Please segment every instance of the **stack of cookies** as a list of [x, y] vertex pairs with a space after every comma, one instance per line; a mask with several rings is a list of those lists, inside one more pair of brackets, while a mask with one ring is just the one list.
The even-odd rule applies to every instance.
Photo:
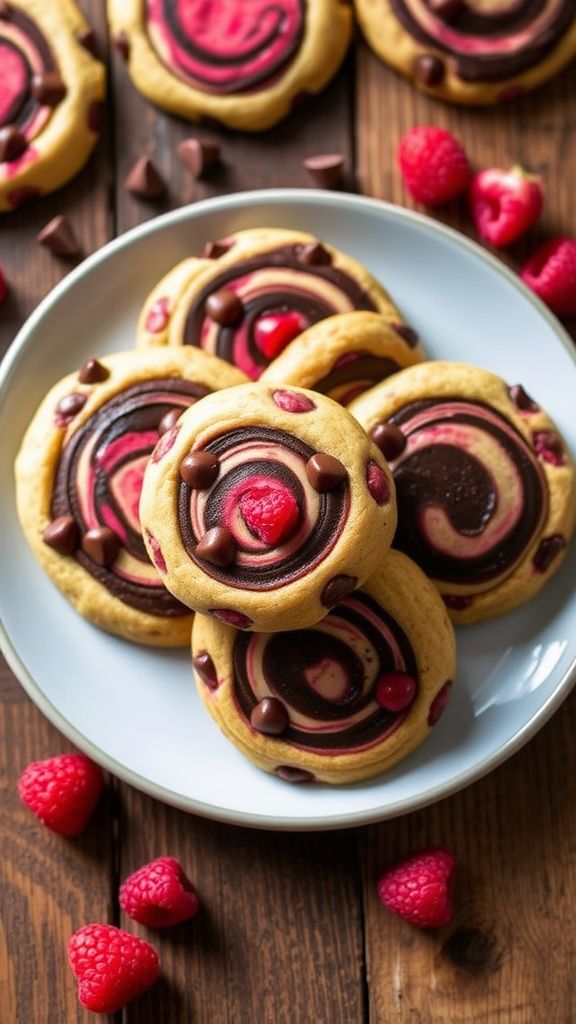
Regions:
[[40, 563], [81, 614], [97, 625], [138, 643], [172, 646], [192, 643], [193, 664], [203, 704], [229, 739], [252, 761], [285, 781], [343, 783], [361, 780], [390, 768], [423, 741], [445, 708], [455, 670], [454, 622], [471, 622], [507, 611], [536, 594], [561, 563], [576, 517], [575, 473], [562, 439], [542, 409], [519, 385], [509, 387], [492, 373], [468, 365], [427, 361], [416, 335], [379, 283], [358, 262], [307, 234], [279, 229], [255, 229], [207, 244], [203, 253], [178, 265], [155, 287], [139, 318], [136, 350], [89, 361], [51, 389], [27, 431], [16, 463], [18, 510], [25, 534]]

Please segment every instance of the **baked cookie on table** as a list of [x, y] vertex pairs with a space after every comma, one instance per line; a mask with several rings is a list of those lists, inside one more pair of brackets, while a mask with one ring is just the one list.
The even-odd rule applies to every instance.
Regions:
[[282, 383], [304, 387], [324, 394], [345, 406], [362, 393], [392, 374], [425, 358], [423, 350], [416, 333], [406, 325], [390, 323], [388, 318], [376, 313], [359, 311], [330, 317], [316, 324], [292, 341], [277, 358], [273, 360], [260, 378], [261, 382]]
[[234, 364], [253, 380], [258, 379], [264, 370], [299, 334], [326, 317], [355, 310], [379, 311], [409, 345], [416, 339], [385, 290], [362, 264], [331, 246], [306, 233], [284, 229], [256, 228], [237, 232], [224, 239], [208, 243], [201, 257], [183, 261], [165, 276], [148, 298], [140, 315], [137, 332], [137, 348], [161, 345], [196, 345]]
[[290, 632], [246, 633], [202, 614], [195, 617], [192, 642], [193, 662], [198, 688], [203, 704], [227, 738], [257, 766], [289, 782], [353, 783], [388, 770], [420, 745], [440, 718], [448, 700], [455, 669], [455, 639], [446, 610], [434, 587], [405, 555], [392, 551], [385, 557], [378, 572], [329, 612], [319, 624]]
[[346, 52], [352, 32], [352, 10], [345, 0], [215, 0], [108, 0], [109, 25], [135, 86], [151, 102], [189, 120], [215, 119], [230, 127], [250, 131], [261, 131], [279, 122], [305, 95], [320, 92], [338, 70]]
[[576, 492], [574, 466], [561, 436], [544, 410], [519, 384], [510, 387], [497, 375], [469, 364], [432, 361], [399, 372], [354, 401], [349, 408], [389, 460], [397, 489], [398, 527], [394, 544], [415, 560], [440, 590], [454, 623], [468, 623], [505, 613], [534, 597], [561, 565], [574, 528], [576, 516]]
[[358, 19], [369, 44], [382, 59], [413, 80], [420, 88], [443, 99], [465, 104], [490, 104], [508, 100], [541, 84], [561, 70], [576, 54], [576, 9], [573, 0], [354, 0]]
[[0, 3], [0, 211], [9, 211], [36, 197], [59, 188], [82, 168], [96, 143], [101, 129], [105, 83], [105, 67], [92, 55], [93, 35], [86, 21], [72, 0], [60, 0], [56, 3], [43, 0], [10, 0]]
[[141, 535], [138, 506], [144, 469], [160, 435], [166, 436], [184, 409], [215, 389], [238, 384], [244, 378], [237, 370], [195, 349], [165, 349], [143, 353], [125, 352], [87, 361], [76, 373], [70, 374], [53, 387], [41, 404], [26, 433], [16, 461], [16, 492], [18, 515], [29, 545], [41, 566], [82, 616], [102, 628], [136, 642], [159, 646], [182, 646], [189, 643], [192, 618], [189, 609], [176, 600], [164, 587], [160, 575], [148, 557]]
[[194, 610], [209, 613], [237, 627], [262, 631], [299, 628], [319, 621], [374, 570], [375, 562], [389, 548], [396, 524], [396, 509], [390, 471], [381, 453], [347, 411], [323, 395], [304, 390], [251, 383], [212, 394], [187, 411], [156, 448], [145, 473], [139, 512], [148, 551], [171, 594]]

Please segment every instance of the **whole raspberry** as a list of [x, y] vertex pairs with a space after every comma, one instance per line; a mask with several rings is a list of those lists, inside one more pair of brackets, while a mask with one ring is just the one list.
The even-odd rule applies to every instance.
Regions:
[[538, 176], [530, 174], [517, 165], [507, 170], [496, 168], [485, 169], [474, 175], [470, 189], [469, 200], [472, 215], [477, 232], [483, 240], [496, 247], [502, 247], [511, 244], [533, 225], [540, 215], [543, 204], [542, 182]]
[[401, 138], [398, 151], [398, 160], [406, 187], [410, 193], [418, 202], [431, 207], [440, 205], [454, 198], [466, 190], [470, 181], [471, 171], [468, 159], [461, 145], [450, 132], [437, 126], [420, 125], [410, 130]]
[[41, 761], [29, 763], [18, 781], [18, 790], [21, 801], [51, 830], [65, 836], [76, 836], [83, 831], [100, 797], [104, 784], [103, 774], [100, 768], [84, 755], [76, 754], [63, 754]]
[[200, 906], [198, 897], [192, 885], [178, 862], [172, 857], [160, 857], [137, 870], [126, 879], [120, 889], [120, 905], [129, 916], [140, 923], [150, 927], [165, 927], [177, 924], [196, 915]]
[[69, 961], [78, 985], [78, 997], [81, 1004], [87, 1009], [97, 1013], [115, 1013], [150, 987], [159, 978], [160, 968], [157, 954], [149, 943], [114, 926], [94, 923], [82, 927], [71, 937], [68, 948]]
[[296, 499], [288, 488], [271, 486], [265, 483], [257, 483], [241, 495], [239, 502], [240, 512], [251, 533], [266, 545], [273, 546], [281, 544], [291, 536], [300, 519], [300, 510]]
[[576, 239], [560, 237], [552, 240], [539, 247], [522, 269], [520, 273], [523, 280], [553, 311], [561, 315], [576, 315]]
[[437, 928], [446, 925], [453, 917], [452, 893], [455, 865], [455, 858], [448, 850], [439, 848], [422, 852], [397, 864], [380, 877], [377, 883], [378, 897], [388, 909], [413, 924], [422, 928]]

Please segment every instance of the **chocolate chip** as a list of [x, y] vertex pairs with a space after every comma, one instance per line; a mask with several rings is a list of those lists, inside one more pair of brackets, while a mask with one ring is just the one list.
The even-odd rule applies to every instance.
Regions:
[[242, 319], [244, 312], [242, 301], [236, 293], [230, 289], [224, 288], [210, 295], [205, 304], [205, 312], [212, 320], [223, 326], [230, 326], [237, 323]]
[[209, 259], [217, 259], [226, 254], [230, 250], [231, 245], [225, 242], [215, 241], [208, 241], [205, 245], [201, 254], [202, 258]]
[[38, 243], [48, 249], [53, 255], [68, 258], [80, 255], [81, 247], [70, 223], [64, 214], [53, 218], [37, 235], [36, 239]]
[[82, 366], [79, 371], [78, 378], [80, 383], [85, 384], [99, 383], [107, 379], [110, 375], [110, 370], [101, 363], [95, 358], [89, 358]]
[[43, 533], [43, 541], [49, 546], [62, 555], [69, 555], [73, 553], [78, 546], [79, 540], [79, 531], [76, 522], [72, 516], [68, 515], [64, 515], [56, 518], [47, 526]]
[[161, 436], [171, 430], [172, 430], [178, 420], [183, 412], [182, 408], [175, 408], [168, 410], [161, 419], [158, 425], [158, 434]]
[[206, 172], [220, 158], [220, 146], [216, 142], [191, 138], [183, 140], [178, 146], [177, 153], [180, 160], [195, 179], [202, 177]]
[[566, 546], [566, 540], [562, 535], [557, 534], [543, 539], [540, 544], [533, 559], [533, 565], [536, 572], [543, 573], [547, 571], [552, 563], [559, 554]]
[[344, 159], [343, 155], [339, 154], [324, 154], [306, 158], [303, 162], [305, 168], [318, 186], [325, 189], [334, 189], [339, 187], [342, 182]]
[[117, 51], [124, 61], [127, 62], [130, 55], [130, 40], [126, 33], [121, 32], [113, 36], [113, 43]]
[[228, 567], [234, 562], [236, 555], [236, 543], [231, 531], [224, 527], [213, 527], [204, 534], [196, 546], [195, 553], [196, 557], [222, 568]]
[[445, 66], [443, 61], [439, 57], [431, 55], [425, 54], [417, 57], [413, 63], [413, 71], [416, 78], [420, 83], [432, 87], [438, 85], [443, 81], [445, 73]]
[[256, 731], [266, 735], [278, 736], [285, 732], [289, 723], [289, 717], [284, 704], [278, 698], [263, 698], [253, 709], [251, 713], [250, 720], [252, 726]]
[[336, 458], [326, 453], [315, 453], [306, 464], [306, 474], [309, 482], [314, 489], [320, 493], [324, 493], [333, 490], [347, 480], [348, 472], [344, 465]]
[[357, 577], [342, 574], [334, 577], [326, 584], [322, 592], [321, 599], [324, 606], [330, 608], [336, 605], [350, 595], [356, 588], [358, 584]]
[[428, 0], [428, 5], [432, 13], [446, 22], [454, 21], [462, 12], [464, 7], [462, 0]]
[[522, 385], [518, 384], [509, 388], [509, 396], [516, 406], [523, 411], [534, 413], [539, 411], [539, 407], [525, 390]]
[[315, 776], [309, 771], [292, 766], [282, 765], [275, 768], [275, 774], [280, 778], [285, 781], [293, 783], [303, 783], [315, 781]]
[[87, 531], [82, 538], [82, 548], [85, 554], [93, 561], [101, 566], [108, 566], [115, 560], [120, 548], [120, 542], [118, 537], [114, 531], [107, 527], [97, 527]]
[[210, 691], [215, 691], [218, 686], [218, 680], [215, 666], [212, 657], [206, 652], [201, 652], [193, 658], [193, 667]]
[[87, 401], [87, 395], [82, 392], [73, 392], [62, 397], [58, 402], [56, 406], [56, 413], [65, 419], [70, 419], [79, 413]]
[[396, 426], [386, 423], [378, 423], [368, 432], [371, 438], [388, 461], [392, 461], [398, 457], [406, 447], [407, 439], [403, 432]]
[[138, 159], [125, 179], [123, 188], [142, 199], [154, 199], [163, 195], [166, 190], [164, 181], [151, 160], [145, 157]]
[[89, 27], [77, 30], [76, 37], [79, 43], [93, 56], [98, 57], [98, 47], [95, 32]]
[[25, 135], [14, 127], [8, 126], [0, 129], [0, 163], [14, 161], [24, 153], [28, 145]]
[[414, 348], [419, 344], [419, 336], [417, 332], [406, 324], [400, 323], [391, 323], [390, 327], [407, 343], [409, 347]]
[[298, 259], [300, 263], [307, 265], [329, 265], [332, 261], [332, 256], [324, 246], [319, 242], [313, 242], [299, 247], [298, 252]]
[[56, 72], [43, 72], [32, 77], [31, 88], [33, 95], [38, 102], [43, 105], [54, 107], [64, 98], [67, 92], [67, 88], [61, 76]]
[[217, 479], [219, 471], [219, 462], [218, 457], [208, 452], [200, 451], [191, 451], [182, 461], [180, 465], [180, 476], [187, 485], [197, 490], [203, 490], [209, 488]]

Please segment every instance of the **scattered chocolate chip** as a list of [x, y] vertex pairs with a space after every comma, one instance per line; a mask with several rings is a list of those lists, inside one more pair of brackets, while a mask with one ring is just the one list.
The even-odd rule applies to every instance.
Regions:
[[223, 326], [230, 326], [237, 323], [242, 319], [244, 312], [242, 301], [236, 293], [230, 289], [224, 288], [210, 295], [206, 301], [205, 306], [205, 312], [212, 320]]
[[332, 261], [332, 256], [324, 246], [319, 242], [313, 242], [299, 247], [298, 252], [298, 259], [300, 263], [307, 265], [329, 265]]
[[438, 692], [432, 701], [429, 711], [428, 718], [428, 725], [432, 727], [437, 724], [444, 712], [450, 697], [452, 686], [452, 681], [448, 680]]
[[225, 527], [213, 527], [204, 534], [196, 546], [195, 553], [196, 557], [222, 568], [228, 567], [234, 562], [236, 555], [236, 544], [233, 534]]
[[428, 0], [428, 5], [432, 13], [446, 22], [450, 22], [456, 19], [462, 13], [464, 6], [462, 0]]
[[533, 565], [536, 572], [543, 573], [549, 569], [552, 563], [559, 554], [566, 546], [566, 540], [562, 535], [556, 534], [542, 540], [537, 550], [533, 560]]
[[145, 156], [138, 159], [125, 179], [124, 186], [126, 190], [142, 199], [155, 199], [163, 195], [166, 190], [165, 183], [151, 160]]
[[44, 73], [33, 75], [31, 83], [31, 90], [34, 97], [40, 104], [52, 107], [56, 106], [65, 96], [67, 92], [67, 88], [61, 76], [56, 72], [42, 72]]
[[24, 153], [28, 145], [25, 135], [14, 127], [8, 126], [0, 129], [0, 163], [14, 161]]
[[371, 495], [377, 504], [381, 506], [388, 502], [390, 497], [390, 487], [388, 477], [382, 468], [371, 459], [366, 466], [366, 484]]
[[53, 255], [68, 258], [80, 255], [81, 248], [70, 223], [66, 216], [60, 215], [53, 218], [38, 234], [36, 238], [37, 242], [49, 250]]
[[275, 768], [275, 774], [280, 778], [285, 781], [293, 783], [300, 783], [315, 782], [315, 776], [309, 771], [292, 766], [282, 765]]
[[209, 488], [217, 479], [219, 471], [219, 461], [217, 456], [205, 451], [191, 451], [182, 461], [180, 465], [180, 476], [187, 485], [197, 490], [203, 490]]
[[391, 323], [390, 327], [407, 343], [409, 347], [414, 348], [419, 344], [419, 335], [414, 329], [403, 323]]
[[87, 384], [99, 383], [107, 379], [110, 375], [110, 370], [106, 367], [95, 358], [89, 358], [82, 366], [79, 371], [78, 378], [80, 383]]
[[98, 47], [95, 32], [89, 27], [77, 31], [76, 36], [79, 43], [93, 56], [98, 57]]
[[303, 162], [306, 169], [312, 178], [319, 187], [326, 189], [336, 189], [341, 185], [343, 176], [344, 158], [342, 154], [324, 154], [306, 158]]
[[230, 609], [211, 608], [208, 612], [224, 623], [238, 629], [249, 629], [253, 624], [253, 620], [243, 613]]
[[413, 63], [413, 70], [416, 80], [423, 84], [432, 87], [438, 85], [443, 81], [445, 73], [445, 66], [443, 60], [436, 56], [426, 54], [417, 56]]
[[231, 245], [225, 242], [215, 241], [210, 241], [205, 244], [201, 254], [202, 258], [209, 259], [217, 259], [226, 254], [230, 250]]
[[289, 717], [285, 705], [278, 698], [263, 698], [253, 709], [251, 713], [250, 720], [252, 726], [256, 731], [266, 735], [278, 736], [285, 732], [289, 723]]
[[535, 413], [539, 411], [539, 407], [525, 390], [522, 385], [518, 384], [510, 387], [509, 390], [509, 396], [516, 406], [523, 411], [528, 412]]
[[82, 548], [85, 554], [93, 561], [101, 566], [108, 566], [115, 560], [120, 548], [120, 542], [118, 537], [114, 531], [107, 527], [97, 527], [87, 531], [82, 538]]
[[398, 457], [406, 447], [407, 441], [406, 437], [399, 427], [386, 423], [378, 423], [368, 432], [371, 438], [387, 460], [392, 461]]
[[127, 62], [130, 55], [130, 41], [126, 33], [121, 32], [113, 36], [113, 43], [117, 51], [124, 61]]
[[79, 543], [79, 531], [76, 522], [72, 516], [68, 515], [64, 515], [56, 518], [47, 526], [43, 533], [43, 541], [49, 546], [62, 555], [70, 555], [75, 551]]
[[212, 657], [206, 652], [201, 652], [193, 658], [193, 666], [196, 671], [209, 690], [214, 691], [218, 688], [218, 680], [215, 666]]
[[327, 583], [323, 589], [321, 597], [322, 604], [326, 607], [331, 608], [336, 605], [350, 595], [356, 588], [358, 584], [357, 577], [342, 574], [334, 577]]
[[348, 472], [345, 466], [336, 458], [326, 453], [315, 453], [306, 464], [306, 474], [309, 482], [314, 489], [320, 493], [324, 493], [333, 490], [347, 480]]
[[87, 395], [82, 392], [74, 392], [62, 397], [58, 402], [56, 406], [56, 413], [63, 418], [70, 419], [79, 413], [87, 401]]
[[193, 138], [189, 138], [182, 141], [177, 148], [177, 153], [180, 160], [196, 180], [202, 176], [220, 159], [220, 146], [215, 142]]
[[175, 407], [166, 412], [158, 424], [158, 434], [161, 436], [173, 429], [173, 428], [183, 412], [182, 408]]

